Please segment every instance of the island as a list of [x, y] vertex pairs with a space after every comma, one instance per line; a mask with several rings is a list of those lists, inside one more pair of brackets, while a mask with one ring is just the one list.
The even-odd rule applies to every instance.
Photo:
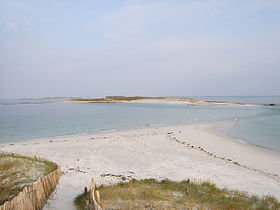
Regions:
[[220, 106], [218, 105], [225, 106], [258, 106], [258, 104], [251, 104], [231, 103], [227, 102], [211, 101], [206, 101], [198, 99], [187, 97], [156, 97], [136, 96], [105, 96], [107, 97], [97, 98], [73, 98], [63, 102], [70, 103], [132, 103], [153, 104], [176, 104], [180, 105], [197, 106]]

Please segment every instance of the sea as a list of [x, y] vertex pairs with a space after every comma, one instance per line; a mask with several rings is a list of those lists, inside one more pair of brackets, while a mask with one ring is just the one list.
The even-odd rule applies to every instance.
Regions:
[[270, 104], [277, 104], [274, 106], [199, 106], [152, 104], [134, 104], [116, 103], [112, 104], [82, 103], [63, 103], [64, 99], [20, 99], [0, 100], [0, 143], [9, 143], [27, 140], [45, 138], [53, 138], [57, 136], [84, 134], [113, 131], [154, 126], [158, 126], [178, 124], [203, 123], [219, 123], [223, 125], [219, 132], [235, 140], [267, 149], [276, 152], [280, 152], [280, 105], [280, 96], [193, 96], [196, 98], [211, 101], [232, 102], [237, 103]]

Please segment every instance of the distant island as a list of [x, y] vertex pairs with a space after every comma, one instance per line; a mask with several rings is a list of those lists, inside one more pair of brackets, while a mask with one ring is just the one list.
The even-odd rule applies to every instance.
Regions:
[[71, 103], [136, 103], [157, 104], [179, 104], [184, 105], [205, 106], [215, 106], [220, 105], [239, 106], [257, 106], [257, 104], [250, 104], [230, 103], [226, 102], [210, 101], [206, 101], [198, 99], [196, 99], [188, 97], [157, 97], [135, 96], [127, 97], [125, 96], [105, 96], [107, 97], [99, 98], [73, 98], [70, 100], [64, 102]]
[[54, 97], [50, 96], [52, 97], [46, 97], [32, 98], [34, 97], [30, 98], [21, 98], [18, 100], [49, 100], [64, 99], [73, 99], [73, 97], [61, 97], [63, 96]]

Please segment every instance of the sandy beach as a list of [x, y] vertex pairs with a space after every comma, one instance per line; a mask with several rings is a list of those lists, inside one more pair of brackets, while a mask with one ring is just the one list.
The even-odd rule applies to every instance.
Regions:
[[195, 99], [179, 99], [181, 98], [176, 99], [170, 98], [171, 99], [166, 98], [168, 99], [144, 99], [140, 100], [128, 101], [123, 102], [123, 103], [127, 103], [154, 104], [175, 104], [179, 105], [196, 106], [243, 106], [247, 107], [254, 106], [260, 106], [256, 104], [245, 104], [233, 103], [225, 102], [207, 101]]
[[261, 106], [257, 104], [247, 104], [223, 102], [215, 101], [207, 101], [191, 98], [170, 97], [164, 97], [159, 99], [155, 98], [140, 99], [132, 100], [124, 100], [126, 99], [119, 100], [104, 98], [87, 99], [85, 98], [68, 100], [58, 103], [123, 103], [144, 104], [169, 104], [177, 105], [198, 106], [243, 106], [247, 107], [256, 106]]
[[122, 131], [103, 133], [59, 137], [12, 143], [0, 144], [0, 150], [10, 152], [15, 152], [27, 155], [44, 157], [58, 163], [64, 173], [55, 192], [49, 200], [44, 209], [73, 209], [73, 199], [82, 192], [85, 186], [89, 186], [91, 178], [95, 178], [97, 182], [107, 184], [136, 179], [154, 178], [159, 179], [169, 179], [177, 181], [191, 178], [192, 179], [211, 180], [219, 186], [243, 191], [257, 195], [273, 195], [280, 200], [280, 155], [257, 147], [241, 143], [217, 134], [218, 124], [194, 124], [190, 125], [177, 125], [158, 127], [152, 127]]

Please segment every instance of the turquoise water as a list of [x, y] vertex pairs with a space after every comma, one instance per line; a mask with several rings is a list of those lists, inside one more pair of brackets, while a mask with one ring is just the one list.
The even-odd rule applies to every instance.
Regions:
[[0, 103], [0, 142], [10, 142], [48, 137], [86, 133], [142, 127], [158, 125], [165, 125], [179, 123], [206, 122], [219, 121], [226, 122], [231, 121], [235, 122], [234, 126], [228, 127], [223, 131], [228, 135], [242, 140], [252, 144], [268, 148], [273, 150], [280, 151], [280, 106], [271, 107], [267, 106], [251, 107], [220, 107], [170, 105], [148, 104], [102, 104], [56, 103], [52, 100], [35, 101], [33, 100], [19, 100], [2, 100]]
[[225, 133], [234, 138], [237, 138], [245, 141], [251, 144], [268, 148], [273, 150], [280, 151], [280, 106], [276, 107], [263, 108], [261, 113], [257, 113], [251, 116], [243, 117], [237, 119], [235, 125], [230, 127], [224, 131]]

